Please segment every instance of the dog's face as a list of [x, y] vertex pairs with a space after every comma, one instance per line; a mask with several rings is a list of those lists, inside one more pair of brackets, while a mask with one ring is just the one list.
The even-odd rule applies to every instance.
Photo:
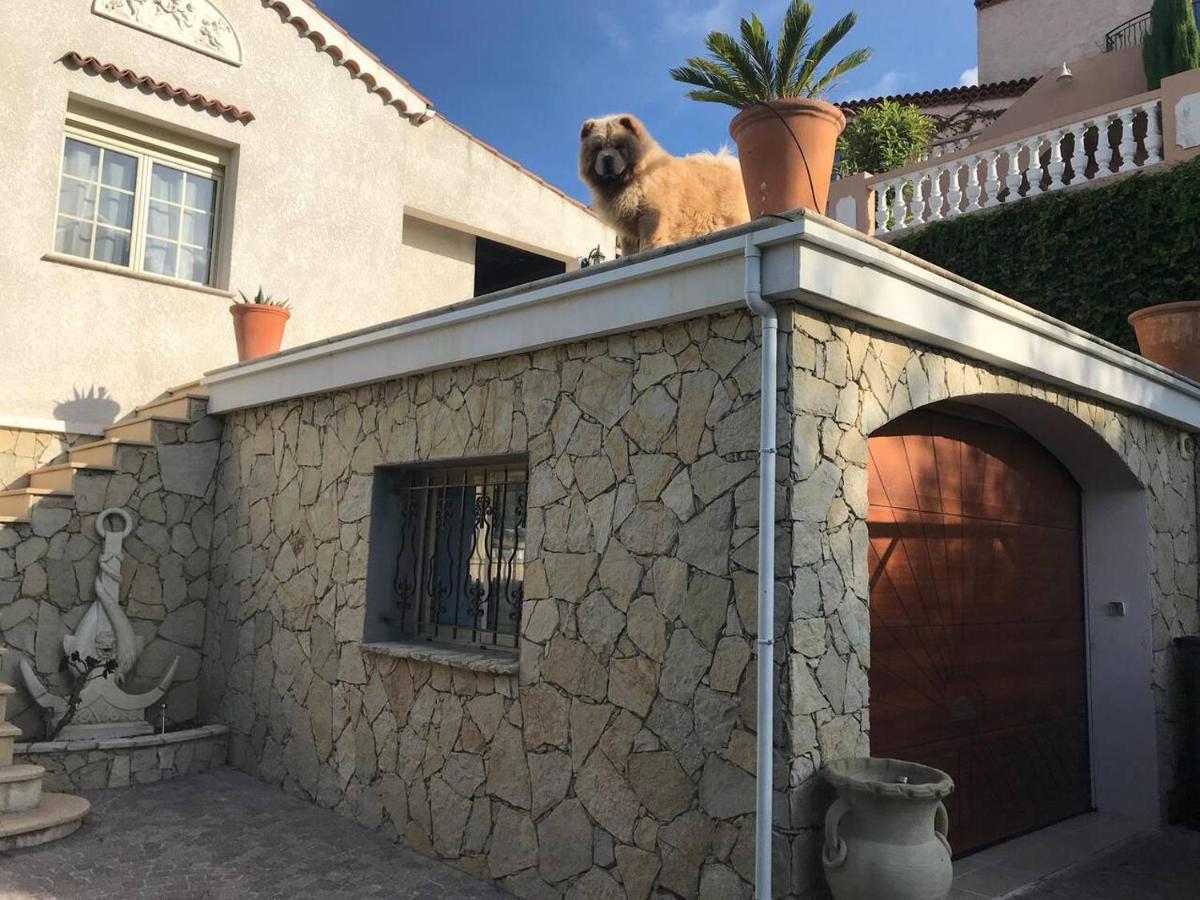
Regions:
[[580, 173], [585, 182], [592, 185], [616, 187], [626, 183], [632, 176], [635, 168], [650, 146], [648, 135], [639, 120], [629, 115], [617, 115], [598, 119], [589, 119], [583, 123], [580, 135]]

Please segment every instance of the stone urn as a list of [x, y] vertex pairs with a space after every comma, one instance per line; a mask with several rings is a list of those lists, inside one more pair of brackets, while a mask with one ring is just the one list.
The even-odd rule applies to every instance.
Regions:
[[952, 877], [951, 850], [947, 837], [948, 817], [942, 800], [953, 791], [953, 780], [943, 771], [913, 763], [881, 758], [856, 758], [831, 761], [823, 770], [824, 777], [836, 788], [838, 796], [826, 815], [823, 863], [827, 881], [836, 900], [943, 900], [949, 893]]

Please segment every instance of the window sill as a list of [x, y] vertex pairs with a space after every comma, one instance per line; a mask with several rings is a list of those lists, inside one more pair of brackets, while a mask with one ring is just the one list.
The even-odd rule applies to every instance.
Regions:
[[517, 675], [519, 670], [518, 652], [498, 649], [488, 650], [477, 648], [460, 648], [420, 641], [407, 642], [360, 643], [361, 651], [395, 658], [415, 660], [450, 667], [498, 675]]
[[121, 276], [147, 282], [173, 287], [232, 300], [235, 296], [234, 292], [197, 284], [192, 282], [144, 272], [139, 272], [111, 264], [55, 252], [49, 252], [42, 255], [42, 260]]

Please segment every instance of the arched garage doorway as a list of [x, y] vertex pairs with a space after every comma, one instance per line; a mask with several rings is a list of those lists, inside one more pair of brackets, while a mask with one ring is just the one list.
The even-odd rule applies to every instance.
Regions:
[[1085, 608], [1083, 492], [1064, 464], [1009, 419], [976, 405], [947, 403], [906, 414], [873, 434], [869, 443], [869, 506], [871, 619], [870, 717], [872, 754], [920, 761], [950, 771], [958, 787], [949, 804], [955, 851], [963, 853], [1092, 809]]

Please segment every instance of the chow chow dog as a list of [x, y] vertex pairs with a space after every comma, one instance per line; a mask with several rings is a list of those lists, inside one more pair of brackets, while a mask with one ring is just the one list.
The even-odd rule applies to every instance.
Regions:
[[749, 213], [738, 160], [725, 151], [674, 157], [661, 148], [638, 119], [627, 113], [584, 121], [580, 134], [579, 171], [593, 198], [593, 208], [604, 222], [619, 232], [623, 253], [631, 253], [671, 244], [749, 221]]

